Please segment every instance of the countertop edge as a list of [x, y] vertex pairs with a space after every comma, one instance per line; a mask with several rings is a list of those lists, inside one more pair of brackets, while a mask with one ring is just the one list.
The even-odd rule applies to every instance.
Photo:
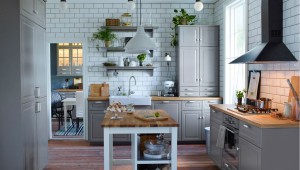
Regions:
[[[290, 120], [282, 120], [282, 123], [287, 121], [291, 124], [264, 124], [258, 123], [258, 121], [255, 122], [255, 121], [247, 119], [249, 116], [253, 116], [251, 115], [244, 116], [236, 113], [227, 109], [228, 108], [234, 108], [234, 105], [218, 104], [210, 104], [209, 106], [213, 109], [224, 113], [228, 115], [232, 116], [240, 120], [250, 124], [257, 127], [262, 128], [300, 128], [300, 124], [299, 120], [298, 122]], [[254, 116], [260, 116], [262, 115], [252, 115]], [[270, 117], [270, 119], [276, 119], [271, 117]], [[226, 107], [226, 109], [223, 108]]]
[[[151, 100], [154, 101], [178, 101], [193, 100], [197, 101], [208, 100], [222, 100], [222, 97], [165, 97], [155, 96], [151, 96]], [[104, 96], [94, 97], [89, 96], [87, 99], [89, 101], [100, 101], [98, 100], [104, 101], [108, 101], [109, 99], [109, 97], [108, 96]]]

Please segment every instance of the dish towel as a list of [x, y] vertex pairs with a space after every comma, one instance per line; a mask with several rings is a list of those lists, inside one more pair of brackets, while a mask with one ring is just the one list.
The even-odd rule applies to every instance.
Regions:
[[225, 127], [222, 125], [220, 125], [218, 133], [218, 138], [217, 139], [216, 146], [223, 149], [224, 148], [224, 144], [225, 136], [226, 127]]
[[83, 92], [81, 91], [77, 91], [76, 94], [76, 117], [83, 117], [84, 113], [84, 107]]

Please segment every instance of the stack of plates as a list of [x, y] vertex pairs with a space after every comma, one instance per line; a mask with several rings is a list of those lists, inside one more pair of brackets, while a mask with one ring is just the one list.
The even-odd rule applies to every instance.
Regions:
[[150, 153], [150, 151], [148, 150], [144, 150], [144, 152], [143, 153], [145, 158], [150, 159], [161, 159], [168, 156], [167, 155], [163, 150], [161, 153]]

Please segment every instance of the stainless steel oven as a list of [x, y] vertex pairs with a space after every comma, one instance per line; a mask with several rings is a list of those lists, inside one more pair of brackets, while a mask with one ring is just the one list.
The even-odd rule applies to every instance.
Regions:
[[239, 134], [238, 130], [239, 124], [239, 120], [233, 117], [228, 115], [224, 115], [223, 124], [223, 125], [226, 129], [225, 131], [225, 135], [224, 146], [222, 154], [222, 169], [225, 170], [238, 170], [239, 164]]

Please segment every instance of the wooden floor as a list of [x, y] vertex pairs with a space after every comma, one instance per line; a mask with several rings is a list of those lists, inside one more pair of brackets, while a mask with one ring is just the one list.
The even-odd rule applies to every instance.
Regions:
[[[103, 146], [90, 146], [88, 142], [81, 140], [50, 140], [49, 143], [49, 153], [48, 151], [49, 162], [45, 169], [46, 170], [103, 170]], [[205, 145], [199, 144], [187, 145], [178, 145], [178, 170], [219, 170], [209, 158], [206, 153]], [[114, 158], [130, 158], [131, 146], [114, 146]], [[132, 165], [114, 165], [113, 170], [132, 170]]]

